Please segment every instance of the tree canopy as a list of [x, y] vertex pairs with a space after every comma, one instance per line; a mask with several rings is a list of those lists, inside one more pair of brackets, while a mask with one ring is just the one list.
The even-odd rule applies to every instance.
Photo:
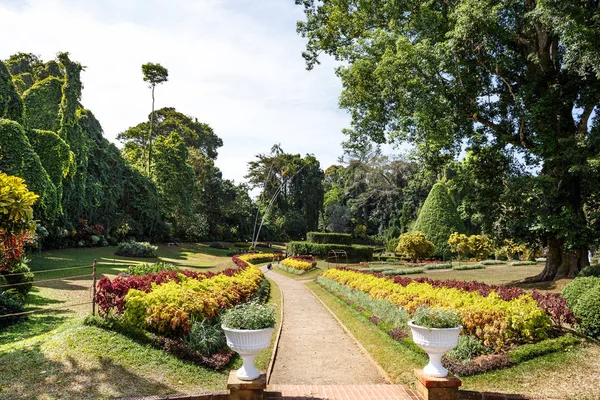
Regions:
[[[542, 2], [507, 0], [423, 2], [401, 2], [393, 0], [296, 0], [304, 7], [306, 20], [298, 23], [298, 30], [308, 41], [305, 56], [309, 69], [316, 65], [321, 51], [344, 62], [337, 70], [344, 87], [339, 103], [352, 114], [352, 128], [346, 131], [352, 143], [403, 141], [414, 143], [424, 160], [434, 168], [439, 168], [459, 154], [464, 148], [508, 155], [512, 163], [523, 163], [529, 172], [520, 178], [520, 202], [515, 204], [528, 219], [527, 230], [515, 235], [535, 236], [548, 245], [549, 253], [545, 270], [538, 278], [545, 280], [575, 275], [587, 262], [587, 247], [594, 242], [598, 232], [595, 216], [598, 182], [597, 159], [600, 148], [600, 120], [595, 113], [600, 103], [600, 10], [598, 1], [556, 1]], [[515, 187], [506, 181], [498, 190], [503, 192]], [[510, 200], [498, 195], [488, 201]], [[493, 219], [502, 217], [496, 214], [487, 217]]]

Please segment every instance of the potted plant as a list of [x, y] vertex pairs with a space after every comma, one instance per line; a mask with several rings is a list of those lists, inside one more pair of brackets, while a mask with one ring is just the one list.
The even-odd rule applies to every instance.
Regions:
[[457, 313], [428, 307], [420, 307], [413, 315], [413, 319], [408, 322], [412, 332], [413, 341], [427, 353], [429, 357], [429, 362], [424, 368], [424, 374], [433, 377], [446, 377], [449, 373], [443, 366], [441, 362], [442, 356], [457, 345], [460, 331], [462, 327], [460, 324], [460, 319]]
[[222, 328], [225, 333], [228, 347], [239, 354], [243, 360], [243, 366], [235, 373], [239, 379], [248, 381], [256, 379], [260, 376], [260, 371], [254, 366], [254, 360], [259, 352], [269, 347], [270, 342], [276, 321], [274, 310], [270, 306], [255, 302], [249, 302], [237, 306], [227, 311], [222, 318]]

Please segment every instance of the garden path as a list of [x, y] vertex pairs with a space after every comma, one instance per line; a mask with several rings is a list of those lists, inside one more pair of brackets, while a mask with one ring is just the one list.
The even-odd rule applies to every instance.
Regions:
[[303, 283], [284, 276], [273, 271], [269, 271], [265, 274], [278, 284], [281, 289], [284, 300], [284, 313], [282, 329], [275, 361], [269, 383], [274, 384], [315, 385], [382, 384], [387, 382], [379, 373], [377, 367], [372, 360], [363, 354], [353, 339], [349, 337], [331, 314]]

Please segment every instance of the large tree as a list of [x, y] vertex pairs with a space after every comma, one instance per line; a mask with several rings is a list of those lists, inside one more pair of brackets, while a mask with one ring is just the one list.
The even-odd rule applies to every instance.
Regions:
[[597, 235], [596, 215], [598, 187], [597, 159], [600, 149], [600, 118], [595, 114], [600, 103], [600, 12], [598, 0], [554, 0], [537, 2], [532, 0], [450, 0], [435, 2], [422, 2], [390, 0], [295, 0], [305, 8], [306, 20], [298, 24], [299, 32], [309, 40], [304, 55], [310, 68], [317, 62], [319, 53], [324, 52], [343, 62], [337, 71], [345, 86], [339, 103], [352, 114], [352, 128], [348, 132], [351, 141], [358, 143], [370, 140], [380, 143], [397, 140], [412, 142], [430, 160], [455, 157], [463, 147], [501, 152], [514, 151], [531, 171], [524, 183], [527, 193], [520, 205], [533, 222], [528, 228], [548, 245], [546, 268], [536, 279], [547, 280], [575, 276], [587, 262], [587, 249]]

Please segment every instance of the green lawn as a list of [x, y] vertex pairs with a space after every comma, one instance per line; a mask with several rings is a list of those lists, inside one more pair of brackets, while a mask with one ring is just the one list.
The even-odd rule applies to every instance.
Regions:
[[[197, 393], [225, 389], [229, 370], [239, 368], [242, 360], [237, 357], [226, 371], [217, 372], [189, 363], [115, 332], [83, 324], [83, 317], [70, 310], [65, 311], [31, 315], [29, 319], [0, 331], [0, 399], [89, 399], [129, 396], [160, 395], [179, 393]], [[47, 298], [42, 295], [43, 291], [37, 290], [31, 295], [35, 306], [49, 306], [62, 301]], [[269, 301], [275, 308], [279, 318], [281, 304], [281, 294], [278, 286], [271, 281], [271, 295]], [[262, 369], [267, 369], [272, 352], [274, 337], [269, 348], [257, 356], [256, 365]], [[82, 314], [90, 313], [86, 308]]]
[[207, 244], [195, 243], [183, 243], [178, 246], [169, 246], [162, 244], [158, 245], [158, 258], [139, 258], [120, 256], [115, 255], [116, 247], [101, 247], [51, 250], [45, 251], [40, 254], [33, 254], [28, 264], [33, 271], [45, 269], [53, 269], [74, 266], [91, 265], [95, 259], [99, 266], [125, 267], [138, 263], [151, 263], [161, 261], [167, 262], [184, 267], [214, 267], [223, 262], [230, 260], [226, 250], [210, 248]]

